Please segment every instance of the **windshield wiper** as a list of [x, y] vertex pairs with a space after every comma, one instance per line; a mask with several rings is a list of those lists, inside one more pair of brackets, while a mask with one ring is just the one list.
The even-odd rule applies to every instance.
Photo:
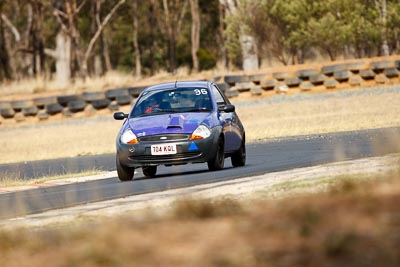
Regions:
[[212, 110], [208, 109], [201, 109], [198, 108], [194, 109], [189, 109], [182, 112], [209, 112]]

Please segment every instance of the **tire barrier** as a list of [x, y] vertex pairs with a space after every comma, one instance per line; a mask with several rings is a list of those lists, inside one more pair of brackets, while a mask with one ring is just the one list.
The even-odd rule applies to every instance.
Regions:
[[361, 61], [361, 62], [348, 63], [347, 66], [347, 70], [348, 70], [355, 74], [359, 73], [360, 71], [365, 69], [367, 68], [367, 64], [366, 63]]
[[375, 76], [375, 82], [378, 84], [383, 84], [387, 83], [389, 79], [382, 73], [381, 73]]
[[396, 67], [392, 67], [384, 69], [384, 75], [388, 78], [395, 78], [399, 77], [399, 72]]
[[12, 107], [10, 102], [0, 102], [0, 110], [3, 109], [11, 109]]
[[106, 97], [104, 92], [84, 92], [82, 95], [83, 100], [87, 102], [88, 103], [90, 103], [96, 100], [103, 99]]
[[20, 112], [19, 112], [15, 114], [14, 118], [16, 122], [21, 122], [25, 121], [25, 116]]
[[14, 109], [10, 108], [3, 108], [5, 109], [1, 109], [0, 112], [1, 116], [6, 119], [13, 118], [14, 118], [15, 114], [15, 113]]
[[83, 100], [83, 99], [82, 95], [68, 95], [64, 96], [61, 96], [57, 97], [57, 103], [64, 107], [67, 107], [69, 102], [81, 100]]
[[[366, 85], [368, 86], [400, 83], [400, 59], [390, 60], [385, 58], [369, 61], [361, 60], [340, 64], [331, 64], [319, 67], [303, 68], [295, 68], [291, 67], [289, 72], [282, 68], [278, 71], [273, 72], [236, 75], [223, 75], [212, 78], [228, 98], [237, 97], [241, 94], [248, 94], [255, 97], [274, 91], [279, 94], [285, 94], [293, 90], [297, 90], [301, 92], [308, 92], [315, 90], [354, 87]], [[7, 120], [23, 121], [29, 117], [36, 117], [39, 121], [46, 120], [51, 116], [59, 114], [65, 117], [73, 117], [75, 113], [84, 112], [88, 115], [95, 115], [98, 110], [108, 109], [115, 112], [125, 105], [131, 105], [133, 100], [139, 96], [147, 86], [121, 87], [105, 91], [93, 92], [84, 92], [80, 94], [40, 97], [28, 100], [0, 101], [0, 118]]]
[[371, 80], [375, 78], [376, 74], [373, 70], [369, 69], [364, 69], [366, 70], [361, 70], [360, 72], [360, 76], [365, 80]]
[[91, 102], [93, 103], [91, 103], [94, 109], [98, 110], [107, 108], [108, 106], [111, 102], [109, 99], [101, 99], [99, 100], [95, 100]]
[[225, 83], [217, 83], [218, 88], [222, 91], [224, 92], [225, 91], [229, 89], [230, 88], [229, 84]]
[[400, 60], [396, 60], [395, 62], [395, 66], [399, 71], [400, 69]]
[[297, 71], [297, 76], [302, 80], [309, 80], [310, 76], [314, 76], [319, 74], [319, 70], [315, 69], [303, 69], [305, 70], [301, 70]]
[[76, 113], [84, 110], [86, 106], [86, 102], [82, 100], [78, 100], [74, 101], [70, 101], [67, 106], [69, 110], [73, 113]]
[[229, 89], [231, 90], [226, 90], [224, 93], [226, 97], [230, 98], [237, 97], [239, 95], [239, 91], [235, 89]]
[[312, 75], [309, 77], [309, 81], [314, 85], [322, 85], [324, 82], [328, 77], [324, 74], [315, 74], [317, 75]]
[[284, 82], [285, 82], [288, 87], [295, 87], [299, 86], [302, 81], [299, 77], [291, 77], [289, 78], [285, 78]]
[[254, 83], [250, 82], [239, 82], [238, 84], [237, 82], [235, 86], [236, 88], [239, 92], [245, 92], [250, 91], [251, 88], [254, 87]]
[[23, 108], [22, 110], [22, 114], [27, 117], [30, 116], [36, 116], [38, 112], [38, 110], [37, 106], [33, 106], [31, 107]]
[[276, 72], [272, 74], [273, 78], [279, 81], [283, 81], [287, 78], [290, 78], [291, 77], [290, 73], [286, 72]]
[[353, 86], [360, 86], [363, 81], [363, 79], [359, 76], [353, 75], [355, 76], [350, 77], [349, 82], [350, 85]]
[[120, 95], [122, 96], [117, 96], [116, 99], [117, 104], [121, 106], [126, 105], [130, 105], [133, 99], [131, 95]]
[[372, 67], [370, 68], [376, 72], [382, 72], [384, 69], [394, 67], [394, 62], [389, 60], [385, 60], [381, 61], [371, 62], [370, 66]]
[[118, 103], [114, 102], [111, 102], [108, 106], [109, 110], [113, 111], [117, 111], [119, 110], [119, 106]]
[[261, 87], [259, 86], [258, 86], [251, 88], [250, 92], [252, 94], [250, 95], [257, 96], [262, 95], [263, 91]]
[[[40, 121], [47, 120], [49, 118], [49, 114], [45, 111], [47, 110], [40, 110], [38, 113], [37, 117]], [[51, 105], [56, 105], [54, 104], [48, 104]]]
[[51, 104], [55, 104], [58, 103], [57, 98], [58, 97], [40, 97], [42, 98], [37, 98], [33, 99], [33, 102], [36, 107], [40, 109], [44, 109], [45, 105]]
[[332, 78], [328, 78], [328, 79], [324, 81], [324, 86], [328, 89], [332, 89], [337, 87], [338, 83], [338, 81], [336, 79]]
[[54, 115], [59, 113], [63, 110], [63, 106], [62, 106], [58, 103], [54, 103], [56, 104], [49, 104], [45, 105], [45, 111], [50, 115]]
[[343, 82], [348, 81], [352, 74], [350, 71], [346, 70], [338, 70], [340, 71], [335, 71], [333, 77], [334, 75], [335, 80], [339, 82]]
[[15, 112], [19, 112], [24, 108], [32, 107], [33, 106], [33, 102], [29, 100], [20, 100], [18, 101], [13, 101], [12, 100], [11, 105]]
[[106, 98], [111, 99], [109, 100], [114, 100], [119, 96], [129, 95], [128, 89], [126, 88], [120, 88], [116, 89], [111, 89], [106, 91], [105, 94]]
[[274, 89], [274, 88], [277, 84], [278, 83], [276, 79], [265, 79], [267, 80], [263, 80], [260, 82], [260, 86], [264, 89], [266, 90], [270, 90]]
[[224, 79], [225, 82], [230, 85], [233, 85], [237, 83], [244, 82], [249, 82], [249, 77], [245, 75], [227, 75], [229, 76], [225, 76]]
[[142, 86], [140, 87], [134, 87], [128, 88], [128, 92], [131, 96], [135, 98], [139, 96], [142, 91], [146, 88], [148, 87], [146, 86]]
[[299, 86], [299, 88], [303, 91], [309, 91], [313, 88], [313, 84], [309, 81], [303, 81]]
[[289, 87], [283, 82], [278, 82], [276, 86], [274, 88], [275, 91], [280, 94], [284, 94], [288, 92], [289, 91]]
[[71, 117], [73, 116], [73, 112], [68, 108], [64, 108], [61, 113], [63, 116], [67, 117]]
[[261, 81], [266, 75], [266, 73], [261, 73], [259, 74], [249, 75], [249, 79], [251, 83], [252, 82], [257, 85], [259, 85]]

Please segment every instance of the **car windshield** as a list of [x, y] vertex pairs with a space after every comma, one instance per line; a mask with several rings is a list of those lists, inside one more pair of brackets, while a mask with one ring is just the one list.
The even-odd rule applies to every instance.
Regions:
[[161, 114], [170, 113], [195, 112], [208, 112], [212, 111], [212, 102], [211, 102], [209, 90], [205, 88], [175, 88], [171, 89], [164, 89], [144, 92], [138, 100], [130, 115], [131, 118], [138, 117]]

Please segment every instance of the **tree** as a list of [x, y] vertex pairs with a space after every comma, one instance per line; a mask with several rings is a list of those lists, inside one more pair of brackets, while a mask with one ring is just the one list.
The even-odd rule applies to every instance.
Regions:
[[141, 77], [142, 72], [141, 59], [141, 54], [138, 39], [139, 18], [138, 9], [138, 5], [137, 0], [132, 0], [133, 16], [133, 29], [132, 33], [135, 56], [135, 65], [136, 75], [137, 77]]
[[[251, 71], [255, 70], [259, 68], [258, 51], [256, 39], [249, 28], [248, 25], [239, 23], [244, 18], [242, 10], [246, 10], [246, 7], [252, 2], [247, 0], [243, 0], [238, 3], [233, 0], [220, 0], [221, 4], [223, 4], [225, 8], [227, 15], [232, 18], [227, 20], [229, 22], [231, 29], [231, 37], [236, 38], [234, 39], [238, 38], [240, 45], [241, 49], [242, 69], [246, 71]], [[237, 32], [237, 37], [234, 37], [236, 30]]]
[[200, 22], [199, 9], [199, 5], [198, 0], [190, 0], [191, 12], [192, 17], [191, 38], [191, 42], [192, 48], [191, 50], [192, 54], [193, 68], [195, 72], [199, 72], [199, 65], [198, 54], [200, 43]]
[[[169, 64], [169, 72], [174, 73], [176, 72], [176, 53], [177, 39], [182, 27], [183, 18], [186, 12], [188, 1], [184, 0], [182, 4], [182, 0], [162, 0], [162, 9], [164, 13], [163, 15], [164, 21], [163, 21], [158, 17], [160, 16], [156, 16], [159, 27], [164, 35], [167, 37], [168, 44]], [[157, 1], [152, 0], [153, 7], [155, 14], [159, 14], [159, 10], [160, 8]]]
[[380, 18], [381, 39], [382, 42], [381, 47], [381, 51], [382, 55], [387, 56], [389, 55], [389, 49], [387, 37], [387, 1], [385, 0], [375, 0], [376, 6], [379, 12]]
[[4, 21], [2, 12], [2, 8], [3, 4], [1, 2], [0, 5], [0, 16], [1, 14], [0, 21], [0, 66], [1, 64], [0, 73], [0, 80], [3, 80], [3, 78], [10, 80], [12, 79], [11, 69], [10, 62], [7, 45], [4, 32]]
[[121, 5], [125, 3], [126, 0], [119, 0], [115, 5], [110, 11], [104, 19], [98, 26], [97, 30], [93, 37], [91, 39], [86, 50], [82, 63], [82, 73], [84, 77], [88, 75], [88, 64], [87, 64], [95, 43], [101, 34], [104, 28], [110, 20], [113, 15], [118, 9]]
[[29, 47], [31, 48], [30, 52], [32, 53], [32, 67], [34, 75], [40, 75], [44, 71], [45, 61], [44, 42], [41, 30], [42, 30], [42, 23], [43, 19], [42, 16], [43, 2], [36, 0], [29, 0], [29, 7], [32, 11], [28, 13], [31, 15], [29, 31]]

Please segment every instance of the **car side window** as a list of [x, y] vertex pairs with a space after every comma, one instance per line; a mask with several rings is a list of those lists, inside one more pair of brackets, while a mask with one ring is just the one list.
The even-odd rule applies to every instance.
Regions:
[[224, 98], [223, 97], [220, 92], [214, 84], [213, 88], [213, 92], [217, 105], [222, 105], [226, 104], [226, 102]]

